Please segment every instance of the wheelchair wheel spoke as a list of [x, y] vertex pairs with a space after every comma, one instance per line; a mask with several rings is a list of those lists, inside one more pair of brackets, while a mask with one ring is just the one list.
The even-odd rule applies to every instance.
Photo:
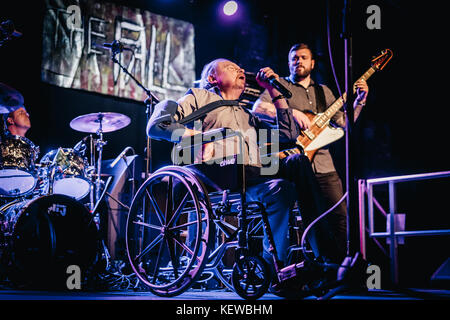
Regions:
[[170, 226], [177, 221], [178, 217], [179, 217], [182, 210], [183, 210], [188, 198], [189, 194], [187, 191], [181, 202], [174, 213], [170, 220], [167, 224], [169, 226]]
[[145, 189], [147, 196], [149, 199], [155, 211], [157, 217], [161, 225], [164, 225], [164, 216], [156, 201], [154, 197], [149, 190]]
[[174, 274], [175, 278], [178, 278], [179, 274], [178, 273], [179, 264], [178, 257], [174, 249], [174, 244], [172, 240], [172, 239], [175, 240], [175, 238], [166, 238], [166, 241], [169, 253], [169, 256], [172, 263]]
[[159, 248], [157, 257], [154, 269], [152, 281], [152, 284], [156, 284], [155, 283], [158, 277], [160, 267], [161, 259], [161, 254], [163, 250], [165, 242], [164, 240], [163, 242], [161, 242], [160, 248]]
[[142, 222], [138, 221], [133, 221], [134, 224], [143, 226], [148, 228], [153, 229], [160, 231], [162, 231], [162, 227], [161, 226], [157, 226], [155, 225]]
[[[194, 253], [190, 248], [186, 246], [187, 245], [183, 243], [178, 240], [179, 239], [174, 238], [175, 242], [184, 250], [189, 253], [192, 257], [194, 257]], [[197, 262], [201, 262], [199, 258], [200, 257], [195, 256], [195, 258]]]
[[174, 206], [173, 201], [174, 197], [173, 196], [173, 177], [171, 176], [170, 175], [169, 180], [167, 186], [167, 190], [166, 194], [167, 194], [166, 200], [165, 217], [165, 221], [170, 221], [171, 217], [172, 219], [173, 207]]
[[[188, 222], [174, 227], [170, 228], [171, 231], [180, 229], [193, 225], [197, 223], [197, 220], [193, 220], [195, 221]], [[200, 220], [203, 222], [207, 221], [207, 218], [204, 218]]]
[[159, 234], [145, 249], [136, 256], [134, 260], [137, 261], [140, 259], [152, 249], [160, 242], [161, 242], [162, 238], [163, 238], [162, 234]]
[[248, 266], [249, 274], [255, 275], [255, 271], [257, 266], [256, 264], [251, 264], [249, 265]]

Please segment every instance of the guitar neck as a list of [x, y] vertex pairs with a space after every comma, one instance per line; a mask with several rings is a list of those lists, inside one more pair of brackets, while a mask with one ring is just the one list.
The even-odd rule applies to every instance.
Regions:
[[[331, 105], [327, 109], [316, 121], [317, 126], [321, 127], [325, 125], [336, 113], [342, 107], [345, 102], [347, 97], [347, 93], [346, 92], [340, 97]], [[371, 66], [358, 80], [366, 80], [370, 78], [374, 73], [377, 70]], [[355, 89], [354, 92], [356, 91]]]

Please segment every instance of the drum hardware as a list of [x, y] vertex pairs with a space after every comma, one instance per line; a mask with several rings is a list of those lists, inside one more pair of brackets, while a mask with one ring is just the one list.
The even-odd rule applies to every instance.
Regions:
[[[116, 131], [130, 125], [131, 119], [127, 116], [122, 114], [110, 112], [98, 112], [79, 116], [70, 122], [70, 127], [75, 130], [82, 132], [95, 133], [97, 138], [93, 139], [91, 134], [76, 145], [78, 150], [82, 150], [82, 141], [86, 142], [87, 139], [90, 138], [91, 163], [89, 175], [93, 182], [90, 189], [90, 206], [91, 218], [89, 224], [94, 222], [98, 229], [100, 225], [100, 216], [97, 210], [102, 200], [106, 194], [114, 200], [120, 203], [121, 202], [114, 198], [106, 191], [112, 180], [112, 176], [108, 174], [103, 174], [101, 166], [103, 155], [103, 148], [108, 143], [104, 139], [104, 133]], [[107, 248], [104, 239], [101, 240], [103, 254], [102, 255], [105, 261], [105, 270], [111, 269], [110, 259], [111, 257]], [[95, 161], [94, 148], [97, 153], [97, 161]], [[107, 177], [106, 183], [102, 178]], [[124, 207], [128, 208], [125, 204]]]
[[94, 144], [98, 153], [95, 183], [95, 197], [90, 197], [94, 200], [92, 203], [91, 211], [94, 212], [94, 208], [96, 208], [101, 200], [101, 190], [104, 182], [101, 178], [101, 165], [103, 148], [107, 143], [103, 138], [103, 134], [106, 133], [116, 131], [130, 125], [131, 119], [127, 116], [119, 113], [107, 112], [99, 112], [79, 116], [70, 122], [70, 127], [76, 131], [94, 133], [99, 137], [95, 139]]
[[[101, 165], [103, 148], [107, 143], [107, 142], [103, 140], [103, 132], [102, 125], [103, 115], [99, 113], [98, 116], [99, 124], [99, 128], [97, 132], [96, 133], [99, 137], [99, 139], [97, 139], [96, 144], [98, 155], [97, 169], [96, 190], [96, 198], [95, 196], [96, 206], [97, 206], [100, 201], [100, 197], [101, 185], [103, 181], [101, 178]], [[105, 189], [106, 191], [106, 187], [105, 185]]]
[[[97, 230], [100, 230], [100, 225], [101, 221], [99, 213], [97, 210], [98, 206], [103, 198], [110, 183], [112, 179], [111, 175], [107, 180], [104, 186], [102, 194], [97, 198], [96, 197], [96, 202], [94, 207], [91, 210], [91, 216], [90, 220], [88, 224], [90, 225], [93, 221], [96, 226]], [[104, 265], [105, 270], [109, 270], [111, 266], [110, 261], [111, 256], [107, 247], [106, 246], [104, 239], [101, 239], [102, 251], [102, 257], [104, 258], [105, 262], [105, 267]]]
[[[106, 191], [110, 182], [109, 180], [113, 177], [109, 174], [103, 174], [100, 176], [105, 177], [107, 177], [107, 181], [106, 181], [104, 190], [105, 194], [104, 195], [106, 195], [112, 199], [114, 201], [123, 207], [127, 210], [129, 210], [129, 206], [123, 203], [119, 200], [117, 199], [107, 191]], [[133, 189], [131, 193], [133, 196], [134, 192], [134, 183], [135, 179], [134, 178], [130, 178], [132, 179], [127, 180], [133, 182]], [[96, 177], [97, 176], [94, 172], [92, 175], [92, 177]], [[102, 193], [101, 200], [103, 197], [103, 195]], [[95, 208], [92, 210], [95, 211]]]
[[53, 194], [54, 189], [54, 185], [53, 187], [55, 177], [56, 167], [54, 161], [53, 161], [51, 166], [50, 173], [48, 181], [49, 181], [49, 185], [48, 194]]

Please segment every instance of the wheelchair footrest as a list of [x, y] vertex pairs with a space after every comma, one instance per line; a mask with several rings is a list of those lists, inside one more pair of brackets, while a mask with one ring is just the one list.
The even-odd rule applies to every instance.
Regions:
[[281, 269], [278, 273], [278, 277], [280, 282], [282, 282], [286, 281], [290, 279], [297, 278], [303, 274], [304, 274], [304, 271], [305, 267], [303, 262], [301, 262], [296, 264], [292, 264]]

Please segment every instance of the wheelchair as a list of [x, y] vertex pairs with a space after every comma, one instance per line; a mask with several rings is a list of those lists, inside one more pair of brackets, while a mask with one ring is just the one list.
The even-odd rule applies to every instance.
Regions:
[[[238, 155], [233, 155], [218, 163], [211, 164], [201, 163], [185, 165], [171, 165], [163, 167], [152, 173], [137, 191], [130, 206], [126, 227], [126, 248], [130, 264], [138, 279], [155, 295], [167, 297], [177, 296], [189, 289], [206, 274], [213, 274], [228, 288], [236, 292], [240, 297], [250, 300], [258, 299], [267, 292], [271, 283], [271, 272], [266, 261], [261, 257], [263, 230], [267, 233], [271, 251], [277, 271], [284, 266], [278, 261], [274, 242], [264, 206], [260, 202], [246, 201], [246, 170]], [[224, 133], [224, 129], [202, 134], [202, 143], [210, 142], [213, 137], [217, 137], [217, 132]], [[227, 131], [225, 138], [236, 137], [244, 147], [244, 139], [241, 133]], [[177, 145], [174, 150], [183, 151], [183, 146]], [[230, 222], [230, 217], [234, 217], [237, 225]]]

